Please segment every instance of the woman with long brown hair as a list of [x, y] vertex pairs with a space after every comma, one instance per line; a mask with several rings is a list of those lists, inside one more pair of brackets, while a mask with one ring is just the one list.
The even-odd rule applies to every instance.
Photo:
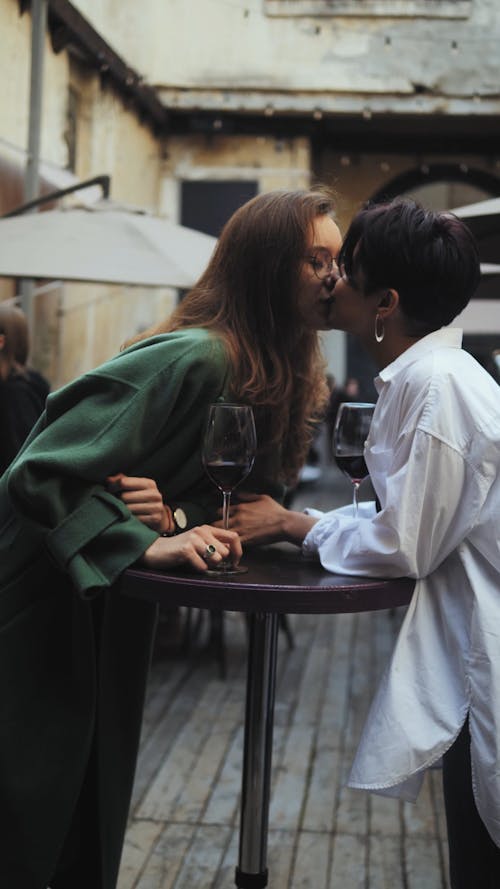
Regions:
[[[327, 191], [270, 192], [256, 197], [238, 209], [225, 226], [206, 271], [168, 319], [128, 341], [127, 346], [155, 335], [189, 329], [203, 329], [212, 332], [223, 344], [229, 367], [229, 379], [226, 394], [234, 401], [252, 405], [256, 421], [259, 449], [255, 469], [241, 488], [264, 490], [281, 499], [286, 485], [293, 485], [304, 462], [311, 442], [315, 422], [325, 409], [329, 393], [317, 331], [330, 328], [331, 293], [328, 286], [340, 244], [340, 232], [332, 218], [333, 208], [332, 198]], [[121, 475], [112, 480], [125, 502], [153, 527], [169, 530], [175, 526], [169, 502], [173, 492], [166, 489], [161, 497], [155, 484], [146, 479], [131, 479]], [[198, 504], [203, 491], [216, 504], [209, 480], [199, 478], [197, 485]], [[182, 511], [191, 525], [190, 511], [198, 521], [198, 508], [184, 501]], [[209, 508], [208, 517], [215, 518]]]
[[[227, 398], [250, 404], [255, 410], [260, 448], [252, 485], [279, 494], [274, 475], [281, 485], [294, 479], [309, 445], [310, 423], [323, 402], [322, 366], [316, 330], [330, 327], [331, 294], [328, 286], [341, 240], [328, 195], [303, 191], [260, 195], [239, 210], [225, 227], [206, 273], [166, 323], [138, 337], [114, 358], [49, 396], [45, 413], [0, 482], [0, 793], [3, 816], [3, 845], [0, 860], [0, 885], [25, 889], [111, 889], [115, 888], [136, 760], [146, 680], [156, 617], [156, 606], [120, 595], [119, 583], [122, 572], [135, 561], [159, 568], [185, 563], [200, 571], [226, 557], [241, 558], [239, 536], [203, 523], [214, 514], [218, 498], [202, 467], [201, 445], [209, 404]], [[144, 495], [144, 478], [154, 478], [172, 510]], [[114, 492], [109, 490], [108, 478], [118, 478]], [[175, 517], [178, 526], [191, 528], [175, 535]]]

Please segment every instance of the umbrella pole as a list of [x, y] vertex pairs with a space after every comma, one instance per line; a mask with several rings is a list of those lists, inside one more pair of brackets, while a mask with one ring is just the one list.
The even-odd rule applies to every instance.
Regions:
[[[32, 26], [29, 123], [27, 162], [25, 176], [24, 191], [25, 201], [30, 201], [38, 196], [39, 186], [40, 141], [43, 81], [44, 46], [47, 20], [48, 0], [32, 0], [31, 6]], [[29, 327], [32, 328], [32, 300], [34, 288], [34, 279], [21, 279], [21, 305], [27, 317]]]

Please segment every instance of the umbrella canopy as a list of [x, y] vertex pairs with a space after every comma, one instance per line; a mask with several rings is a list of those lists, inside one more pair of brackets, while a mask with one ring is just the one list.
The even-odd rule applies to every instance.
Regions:
[[481, 271], [482, 275], [500, 275], [500, 264], [490, 263], [481, 263], [480, 268], [481, 266]]
[[126, 207], [106, 200], [94, 204], [26, 214], [0, 220], [0, 277], [14, 277], [122, 284], [126, 285], [191, 287], [204, 270], [212, 254], [216, 241], [213, 237], [155, 216], [139, 209]]
[[500, 234], [500, 198], [494, 198], [453, 209], [451, 212], [465, 221], [475, 236], [480, 239]]

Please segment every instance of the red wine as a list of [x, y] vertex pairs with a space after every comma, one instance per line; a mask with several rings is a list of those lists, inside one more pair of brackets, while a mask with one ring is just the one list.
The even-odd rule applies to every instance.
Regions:
[[223, 491], [231, 491], [247, 476], [251, 469], [253, 461], [248, 461], [240, 463], [219, 461], [221, 462], [207, 463], [205, 466], [207, 474], [216, 485]]
[[338, 466], [351, 480], [354, 483], [360, 483], [368, 474], [368, 470], [363, 455], [352, 455], [348, 456], [336, 456], [335, 459]]

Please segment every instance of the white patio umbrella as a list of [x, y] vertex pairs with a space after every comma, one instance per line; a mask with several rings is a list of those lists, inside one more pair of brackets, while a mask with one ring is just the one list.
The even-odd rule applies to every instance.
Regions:
[[184, 226], [178, 225], [139, 209], [120, 205], [108, 200], [103, 200], [95, 204], [29, 213], [0, 220], [0, 277], [9, 277], [123, 284], [127, 285], [188, 287], [192, 286], [206, 267], [216, 243], [215, 238]]
[[481, 263], [480, 265], [481, 269], [481, 273], [484, 275], [500, 275], [500, 264], [492, 263]]
[[479, 239], [484, 238], [500, 234], [500, 198], [492, 198], [486, 200], [455, 208], [451, 212], [465, 221], [474, 234]]
[[[500, 257], [500, 246], [497, 242], [500, 237], [500, 198], [493, 198], [452, 209], [451, 212], [463, 220], [471, 230], [477, 239], [483, 243], [488, 239], [489, 251], [492, 254], [492, 244], [494, 253]], [[500, 264], [489, 262], [481, 262], [481, 274], [487, 277], [500, 275]]]

